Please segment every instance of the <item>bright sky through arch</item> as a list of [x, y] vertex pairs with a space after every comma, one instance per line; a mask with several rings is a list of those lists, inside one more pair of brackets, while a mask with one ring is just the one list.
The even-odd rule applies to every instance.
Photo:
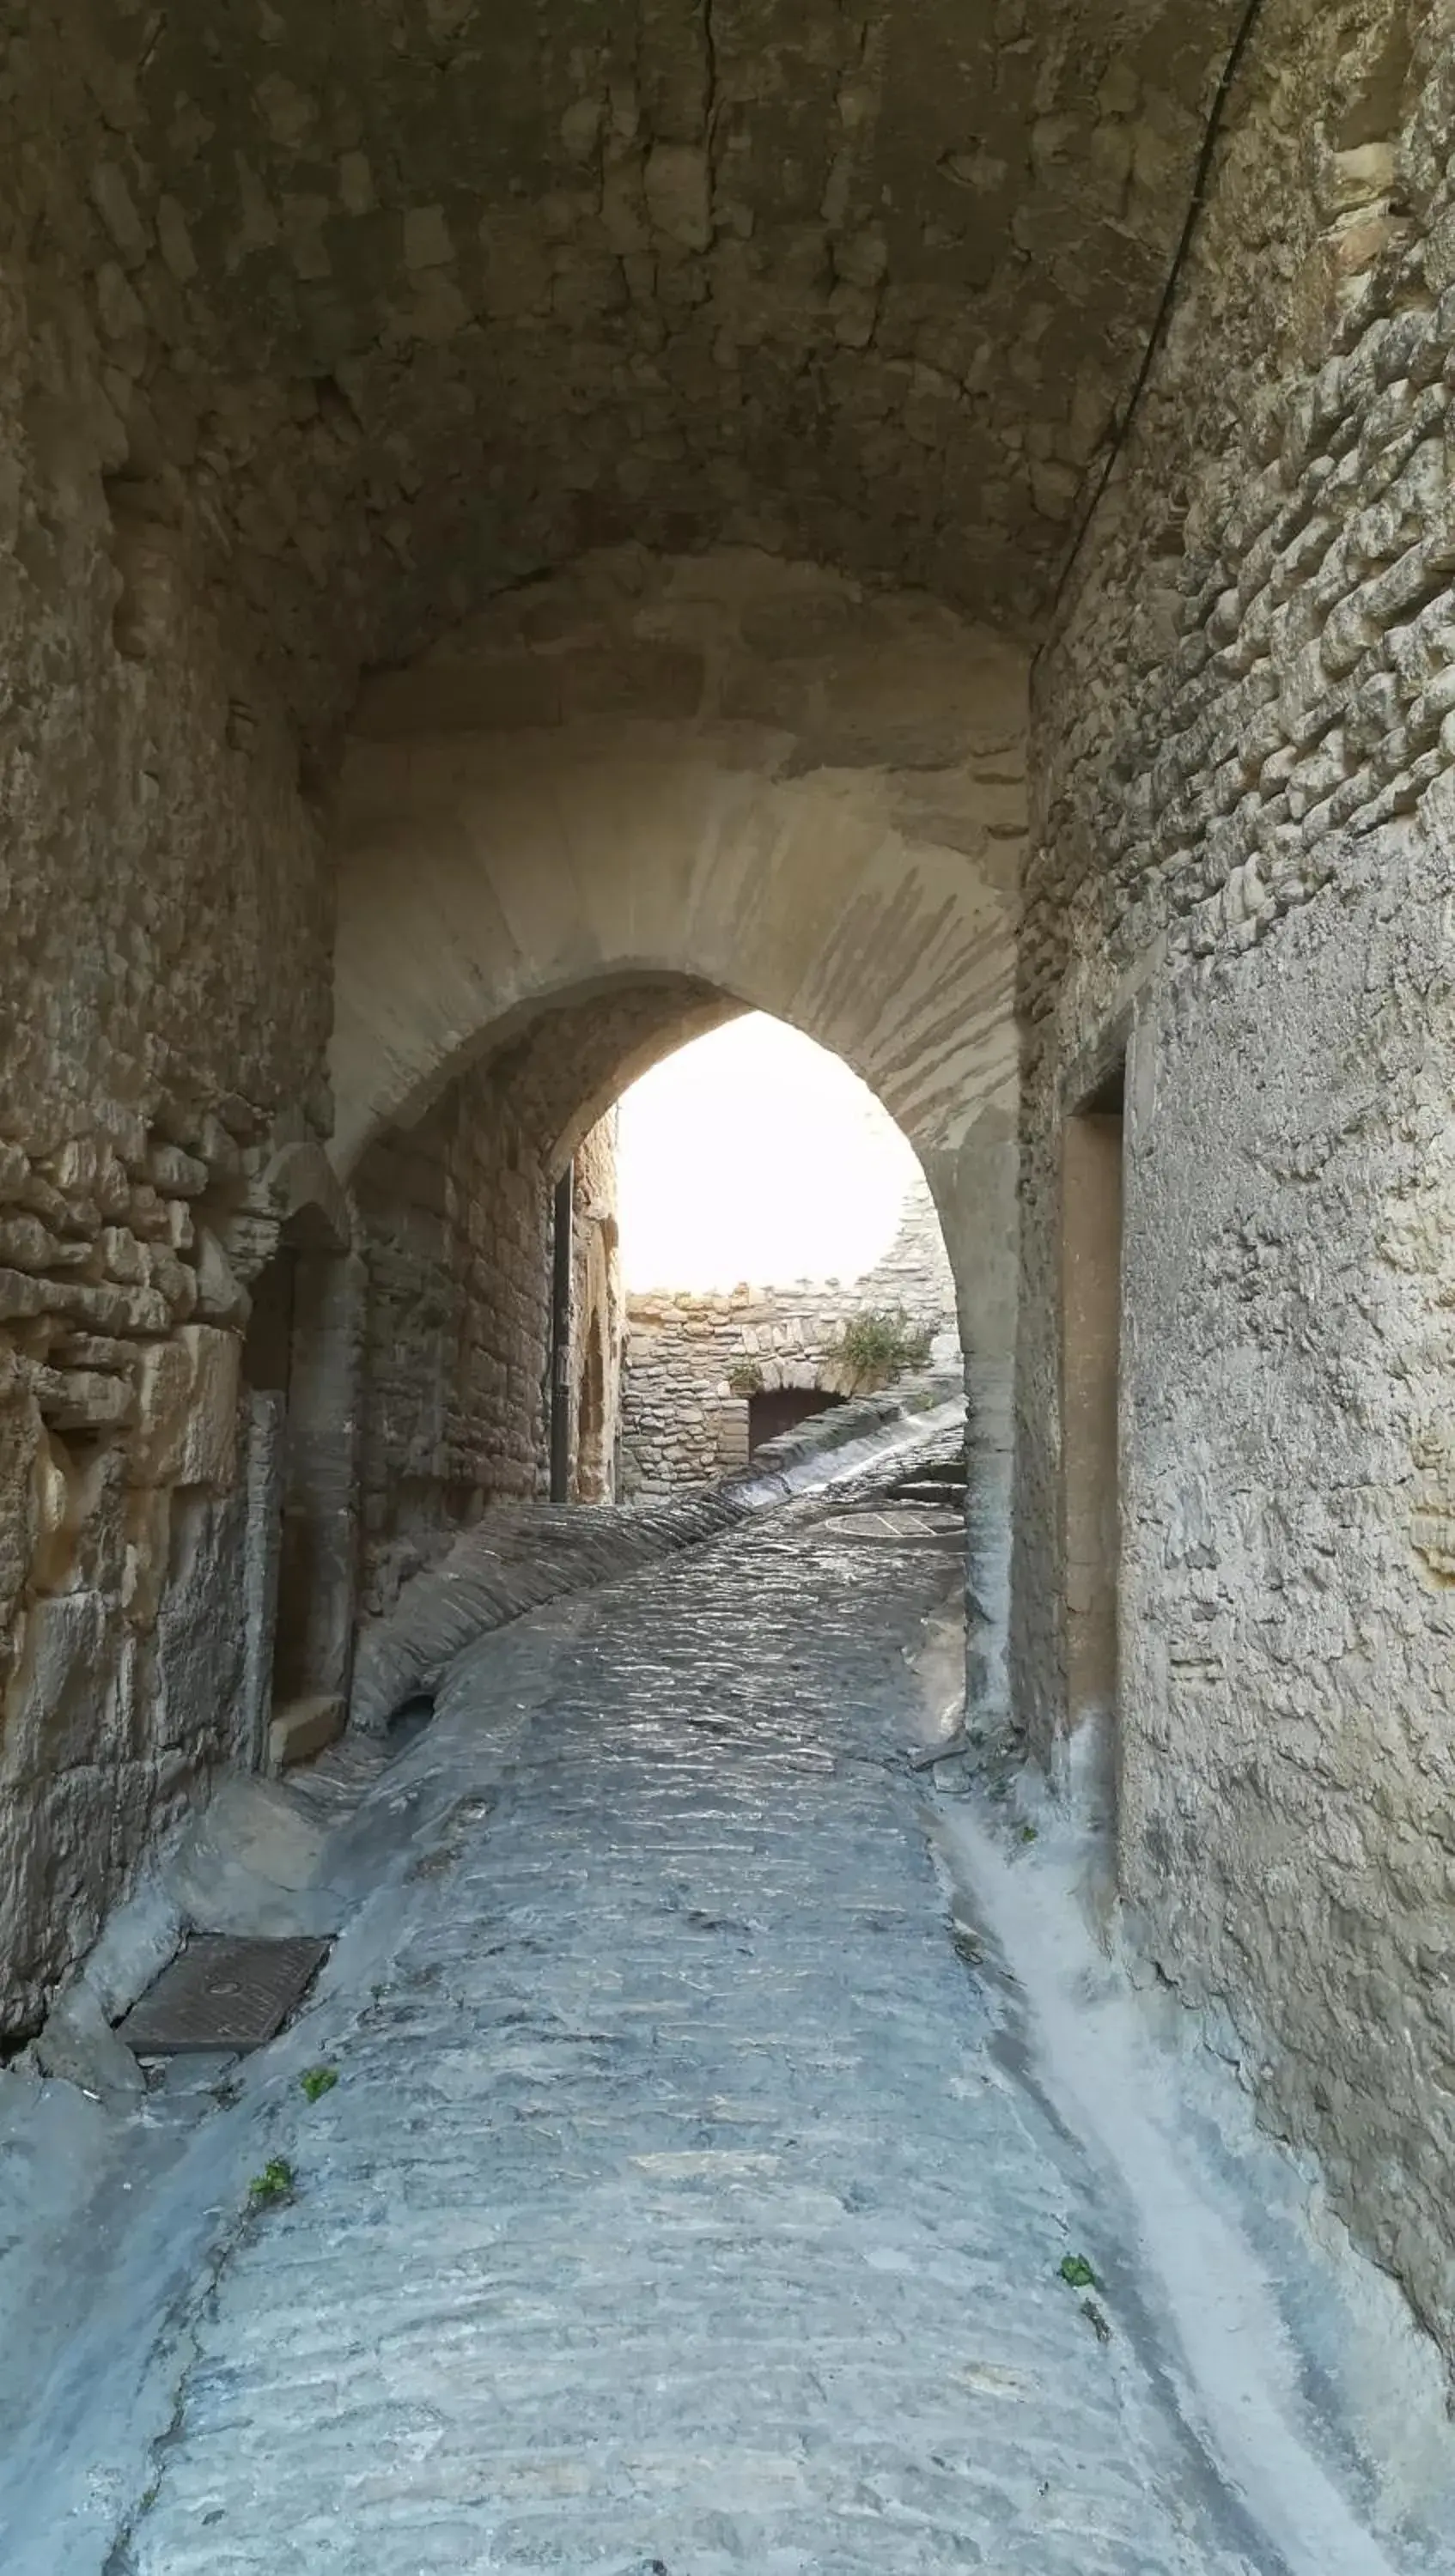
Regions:
[[784, 1023], [752, 1013], [693, 1042], [656, 1067], [625, 1093], [619, 1112], [619, 1170], [622, 1255], [627, 1288], [715, 1288], [861, 1276], [890, 1250], [917, 1166], [913, 1150], [864, 1084], [838, 1059]]

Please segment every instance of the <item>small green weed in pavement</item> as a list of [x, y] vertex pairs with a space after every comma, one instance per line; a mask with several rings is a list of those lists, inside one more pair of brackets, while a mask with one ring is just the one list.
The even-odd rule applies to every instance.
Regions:
[[1096, 2289], [1101, 2286], [1092, 2266], [1083, 2254], [1067, 2254], [1059, 2265], [1059, 2275], [1066, 2284], [1074, 2289]]
[[290, 2163], [282, 2157], [275, 2157], [269, 2161], [260, 2174], [253, 2177], [248, 2184], [249, 2201], [256, 2207], [263, 2207], [285, 2199], [291, 2195], [294, 2183], [294, 2171]]
[[334, 2088], [338, 2081], [338, 2070], [332, 2066], [322, 2065], [305, 2070], [300, 2077], [301, 2088], [308, 2102], [314, 2103]]

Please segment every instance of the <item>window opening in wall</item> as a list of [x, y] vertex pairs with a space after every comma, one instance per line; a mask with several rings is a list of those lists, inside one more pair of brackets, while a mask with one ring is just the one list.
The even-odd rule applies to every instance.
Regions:
[[1117, 1691], [1121, 1505], [1118, 1444], [1122, 1293], [1124, 1063], [1118, 1063], [1064, 1124], [1061, 1207], [1063, 1558], [1065, 1569], [1066, 1709], [1068, 1730], [1093, 1722], [1113, 1728]]
[[805, 1421], [841, 1406], [846, 1399], [843, 1395], [817, 1388], [802, 1389], [786, 1388], [755, 1393], [748, 1400], [748, 1448], [751, 1455], [766, 1443], [795, 1429]]

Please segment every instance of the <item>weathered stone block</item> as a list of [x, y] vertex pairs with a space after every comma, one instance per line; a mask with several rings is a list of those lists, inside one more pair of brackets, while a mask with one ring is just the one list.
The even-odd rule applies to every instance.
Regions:
[[32, 1317], [45, 1311], [51, 1300], [46, 1284], [40, 1280], [10, 1268], [0, 1268], [0, 1322]]
[[65, 1370], [39, 1366], [34, 1372], [33, 1385], [44, 1418], [54, 1429], [98, 1432], [122, 1427], [136, 1412], [136, 1391], [128, 1377], [80, 1369]]
[[240, 1491], [220, 1497], [195, 1491], [173, 1494], [171, 1504], [171, 1562], [153, 1630], [153, 1691], [146, 1714], [147, 1750], [158, 1755], [171, 1750], [198, 1767], [235, 1753], [243, 1727], [246, 1664], [244, 1626], [240, 1611], [245, 1582], [246, 1499]]
[[47, 1302], [59, 1314], [88, 1329], [107, 1335], [160, 1333], [167, 1331], [172, 1319], [165, 1297], [151, 1287], [68, 1281], [51, 1287]]
[[200, 1226], [196, 1238], [196, 1311], [200, 1319], [213, 1324], [239, 1326], [246, 1324], [250, 1309], [250, 1299], [236, 1276], [220, 1241], [208, 1227]]
[[40, 1535], [43, 1499], [36, 1482], [43, 1441], [42, 1423], [25, 1375], [9, 1355], [0, 1352], [0, 1624], [10, 1614], [27, 1581]]
[[85, 1247], [71, 1242], [62, 1243], [33, 1213], [15, 1213], [0, 1219], [0, 1262], [17, 1271], [41, 1273], [59, 1267], [66, 1267], [85, 1257]]
[[108, 1279], [122, 1285], [147, 1285], [150, 1277], [147, 1254], [140, 1240], [127, 1226], [109, 1225], [102, 1229], [98, 1242], [101, 1263]]
[[277, 1710], [270, 1720], [268, 1732], [268, 1768], [274, 1773], [318, 1755], [344, 1731], [345, 1703], [341, 1696], [319, 1696], [295, 1701]]
[[78, 1590], [37, 1599], [25, 1613], [21, 1662], [6, 1697], [4, 1729], [0, 1737], [0, 1777], [11, 1783], [82, 1767], [92, 1768], [122, 1755], [128, 1737], [135, 1698], [135, 1671], [119, 1625], [101, 1594]]
[[163, 1195], [187, 1198], [201, 1195], [208, 1187], [210, 1177], [206, 1163], [175, 1144], [159, 1141], [149, 1148], [147, 1156], [147, 1177], [155, 1189]]
[[138, 1421], [132, 1447], [132, 1476], [136, 1483], [227, 1488], [235, 1477], [240, 1344], [236, 1335], [205, 1324], [187, 1324], [171, 1339], [146, 1347], [138, 1376]]
[[169, 1568], [171, 1488], [132, 1487], [126, 1493], [122, 1530], [122, 1564], [118, 1590], [120, 1601], [134, 1627], [145, 1628], [154, 1623]]

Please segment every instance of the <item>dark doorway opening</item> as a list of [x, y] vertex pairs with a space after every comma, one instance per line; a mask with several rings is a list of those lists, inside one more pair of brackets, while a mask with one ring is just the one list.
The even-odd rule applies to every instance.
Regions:
[[1089, 1717], [1114, 1722], [1117, 1686], [1121, 1513], [1119, 1454], [1125, 1069], [1119, 1062], [1067, 1121], [1064, 1133], [1062, 1183], [1062, 1326], [1063, 1543], [1065, 1556], [1067, 1721], [1072, 1729]]
[[322, 1748], [342, 1727], [351, 1665], [357, 1531], [354, 1487], [356, 1276], [330, 1222], [310, 1205], [287, 1219], [272, 1258], [255, 1282], [242, 1360], [248, 1420], [251, 1544], [247, 1614], [252, 1667], [249, 1683], [255, 1761], [272, 1770]]
[[783, 1388], [759, 1391], [749, 1397], [749, 1453], [753, 1453], [765, 1443], [796, 1428], [807, 1419], [840, 1406], [845, 1400], [841, 1395], [816, 1388]]

